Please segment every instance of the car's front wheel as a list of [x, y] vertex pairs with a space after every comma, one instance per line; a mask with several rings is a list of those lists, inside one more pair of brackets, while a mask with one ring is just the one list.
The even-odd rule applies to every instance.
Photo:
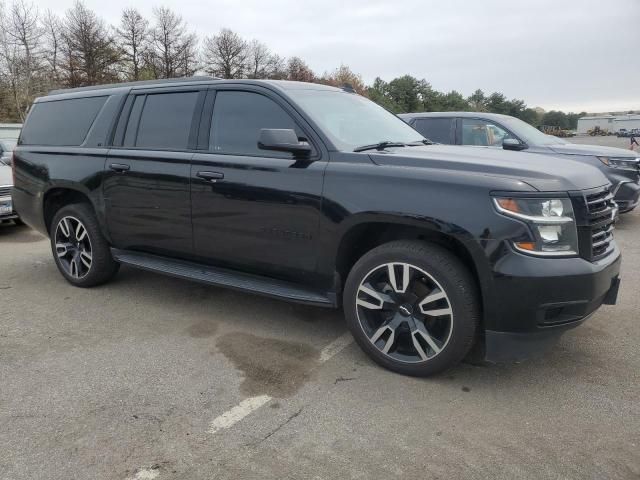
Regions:
[[391, 370], [412, 376], [427, 376], [440, 372], [462, 360], [469, 351], [474, 342], [479, 321], [479, 312], [476, 284], [466, 268], [453, 254], [440, 246], [418, 241], [395, 241], [379, 246], [366, 254], [353, 266], [346, 283], [343, 300], [345, 314], [349, 328], [360, 346], [374, 361]]
[[112, 258], [109, 245], [102, 234], [92, 209], [87, 204], [73, 204], [64, 207], [58, 211], [51, 222], [50, 233], [51, 245], [55, 261], [59, 270], [68, 282], [79, 287], [91, 287], [104, 283], [112, 278], [118, 272], [119, 264]]

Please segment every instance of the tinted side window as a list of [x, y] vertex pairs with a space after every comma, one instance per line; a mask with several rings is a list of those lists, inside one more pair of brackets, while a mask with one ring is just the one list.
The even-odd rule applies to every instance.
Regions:
[[486, 146], [501, 147], [502, 143], [505, 138], [513, 138], [509, 132], [502, 127], [489, 120], [462, 118], [462, 145]]
[[149, 94], [146, 98], [140, 119], [135, 146], [158, 149], [174, 149], [181, 150], [187, 148], [191, 126], [198, 97], [198, 92], [177, 92], [173, 93]]
[[106, 96], [81, 98], [38, 103], [34, 104], [21, 134], [21, 144], [28, 145], [77, 146], [83, 143], [90, 128], [107, 98]]
[[438, 143], [447, 144], [451, 144], [452, 142], [451, 134], [452, 130], [452, 126], [454, 119], [450, 118], [424, 118], [416, 120], [415, 127], [425, 138]]
[[221, 91], [216, 93], [210, 137], [210, 150], [216, 153], [283, 157], [288, 158], [291, 154], [262, 150], [257, 147], [260, 132], [262, 128], [284, 129], [294, 129], [300, 138], [304, 136], [291, 117], [285, 110], [272, 100], [265, 96], [256, 93], [237, 91]]

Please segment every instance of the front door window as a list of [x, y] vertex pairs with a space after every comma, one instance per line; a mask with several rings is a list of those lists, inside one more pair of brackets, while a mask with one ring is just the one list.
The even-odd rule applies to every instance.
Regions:
[[515, 138], [507, 130], [493, 122], [487, 120], [462, 118], [462, 145], [501, 147], [504, 140], [508, 138]]

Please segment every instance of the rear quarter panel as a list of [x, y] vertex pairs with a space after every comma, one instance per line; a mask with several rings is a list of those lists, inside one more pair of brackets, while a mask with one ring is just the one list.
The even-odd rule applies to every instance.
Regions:
[[101, 187], [107, 148], [57, 147], [18, 146], [14, 152], [14, 168], [15, 182], [13, 195], [16, 210], [25, 223], [44, 234], [48, 235], [44, 217], [44, 200], [51, 190], [57, 188], [66, 188], [80, 192], [89, 198], [98, 216], [101, 225], [104, 225], [103, 211], [104, 211], [101, 193]]

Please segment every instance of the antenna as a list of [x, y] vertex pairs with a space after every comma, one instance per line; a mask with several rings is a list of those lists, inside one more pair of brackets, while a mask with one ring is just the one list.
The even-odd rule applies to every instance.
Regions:
[[350, 83], [345, 83], [342, 85], [342, 89], [346, 92], [351, 93], [356, 93], [356, 92], [352, 84]]

